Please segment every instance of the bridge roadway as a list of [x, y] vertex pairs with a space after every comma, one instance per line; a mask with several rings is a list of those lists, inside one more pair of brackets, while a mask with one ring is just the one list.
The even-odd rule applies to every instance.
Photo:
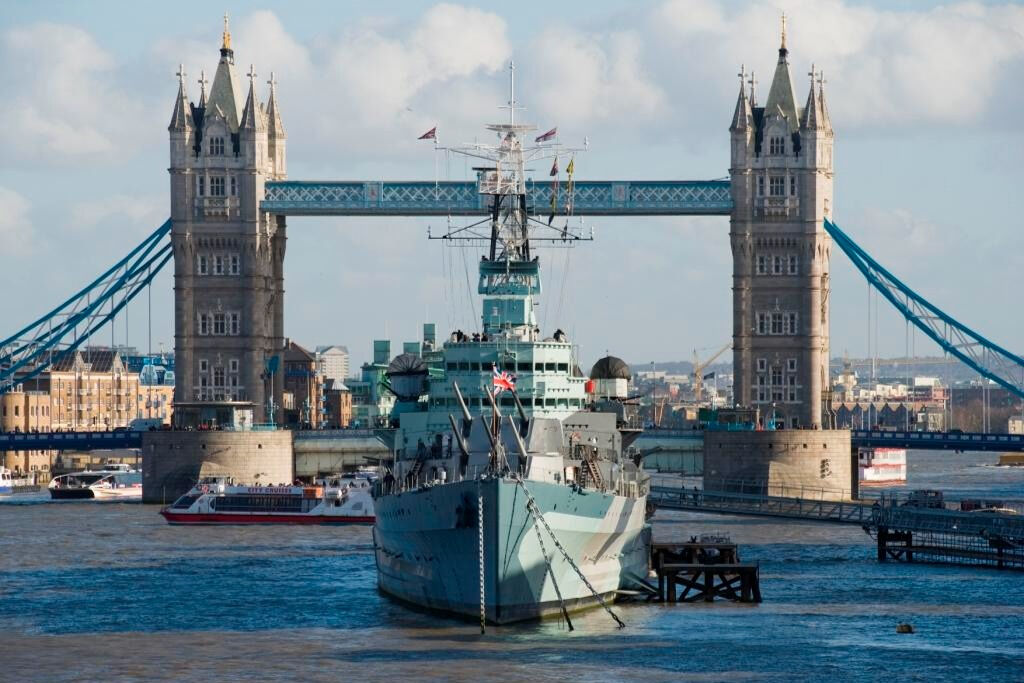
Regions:
[[[438, 182], [416, 181], [272, 181], [266, 183], [261, 209], [273, 214], [299, 216], [487, 216], [490, 212], [488, 196], [480, 195], [477, 181], [448, 181]], [[575, 181], [572, 194], [573, 216], [730, 215], [733, 206], [729, 180], [690, 181], [686, 180], [642, 181]], [[528, 199], [531, 213], [547, 215], [550, 211], [554, 182], [528, 181]], [[569, 199], [568, 184], [563, 182], [559, 185], [558, 214], [564, 214]]]
[[[926, 432], [870, 430], [852, 430], [851, 435], [853, 447], [883, 447], [934, 450], [1024, 452], [1024, 435], [959, 432]], [[0, 433], [0, 451], [41, 450], [82, 450], [141, 447], [142, 432], [128, 431], [66, 431], [68, 432]], [[702, 432], [695, 430], [658, 429], [645, 431], [636, 444], [643, 450], [648, 449], [653, 453], [668, 450], [696, 451], [695, 443], [702, 438]], [[387, 430], [353, 430], [296, 430], [295, 445], [301, 447], [306, 441], [309, 447], [321, 451], [329, 448], [331, 442], [342, 444], [350, 440], [365, 440], [369, 438], [386, 438]]]

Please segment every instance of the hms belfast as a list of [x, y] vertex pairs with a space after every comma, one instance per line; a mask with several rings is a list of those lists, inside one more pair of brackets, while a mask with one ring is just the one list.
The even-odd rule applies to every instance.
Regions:
[[478, 291], [482, 301], [481, 332], [468, 336], [456, 331], [444, 345], [430, 370], [415, 358], [397, 358], [389, 372], [392, 388], [400, 398], [392, 468], [380, 482], [375, 503], [377, 514], [374, 538], [378, 583], [381, 592], [415, 606], [499, 624], [546, 617], [601, 604], [618, 621], [610, 605], [619, 591], [641, 587], [648, 570], [650, 528], [647, 523], [648, 475], [627, 448], [639, 433], [623, 399], [628, 369], [615, 358], [598, 362], [606, 371], [595, 392], [577, 369], [572, 344], [561, 331], [542, 339], [533, 308], [541, 289], [540, 266], [530, 244], [547, 238], [568, 242], [580, 237], [532, 216], [525, 164], [571, 152], [549, 142], [555, 131], [537, 137], [534, 145], [523, 145], [535, 127], [516, 123], [514, 92], [510, 86], [509, 122], [487, 126], [497, 139], [494, 145], [476, 144], [452, 149], [487, 164], [477, 168], [479, 192], [485, 196], [491, 215], [480, 224], [451, 230], [445, 238], [474, 233], [488, 246], [479, 263]]

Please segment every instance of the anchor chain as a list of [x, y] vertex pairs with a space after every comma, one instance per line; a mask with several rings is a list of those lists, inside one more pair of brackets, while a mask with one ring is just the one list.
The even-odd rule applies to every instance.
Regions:
[[537, 506], [534, 499], [521, 479], [516, 476], [515, 481], [523, 490], [527, 498], [527, 507], [535, 519], [544, 526], [556, 547], [566, 561], [600, 604], [618, 625], [622, 629], [626, 625], [614, 612], [602, 596], [593, 586], [560, 543]]
[[[569, 631], [573, 631], [574, 628], [572, 623], [553, 570], [551, 559], [546, 550], [542, 537], [539, 524], [535, 524], [534, 527], [540, 548], [546, 564], [547, 572], [550, 576], [562, 612], [568, 626]], [[538, 512], [530, 502], [526, 505], [531, 513], [536, 519]]]
[[484, 499], [481, 484], [478, 479], [478, 550], [479, 572], [480, 627], [481, 634], [485, 633], [486, 612], [485, 603], [485, 571], [484, 548], [484, 536], [483, 505]]

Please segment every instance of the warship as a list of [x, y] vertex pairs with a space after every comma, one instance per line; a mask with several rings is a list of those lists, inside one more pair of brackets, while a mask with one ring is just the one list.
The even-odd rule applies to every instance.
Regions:
[[[445, 240], [472, 233], [487, 247], [479, 262], [478, 293], [482, 300], [481, 329], [469, 335], [456, 329], [429, 363], [408, 353], [395, 359], [387, 373], [397, 398], [392, 464], [377, 484], [374, 539], [378, 586], [382, 593], [419, 607], [497, 624], [561, 615], [568, 621], [571, 611], [601, 605], [621, 624], [610, 606], [618, 595], [644, 588], [648, 569], [650, 533], [647, 503], [649, 478], [631, 444], [640, 431], [625, 395], [628, 367], [610, 356], [597, 364], [606, 370], [597, 381], [584, 377], [576, 365], [574, 346], [561, 329], [544, 338], [536, 320], [535, 306], [541, 287], [539, 258], [532, 252], [533, 242], [548, 240], [567, 242], [583, 238], [568, 228], [575, 151], [553, 143], [554, 129], [529, 141], [536, 127], [515, 122], [514, 67], [510, 67], [509, 122], [487, 126], [495, 135], [494, 145], [476, 144], [450, 149], [487, 162], [476, 168], [478, 189], [491, 212], [482, 223], [450, 229]], [[553, 158], [552, 202], [533, 206], [525, 164]], [[565, 227], [555, 227], [538, 212], [556, 214], [560, 185], [557, 172], [558, 156], [569, 160]]]

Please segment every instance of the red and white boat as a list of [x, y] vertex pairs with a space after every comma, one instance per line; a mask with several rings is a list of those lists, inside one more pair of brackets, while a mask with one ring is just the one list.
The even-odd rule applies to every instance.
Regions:
[[341, 475], [322, 480], [311, 486], [280, 486], [236, 485], [227, 477], [207, 477], [170, 505], [160, 511], [170, 524], [372, 524], [376, 520], [371, 492], [372, 480], [366, 476], [352, 475]]
[[906, 450], [901, 448], [859, 448], [858, 452], [859, 482], [861, 486], [878, 486], [901, 485], [906, 483]]

